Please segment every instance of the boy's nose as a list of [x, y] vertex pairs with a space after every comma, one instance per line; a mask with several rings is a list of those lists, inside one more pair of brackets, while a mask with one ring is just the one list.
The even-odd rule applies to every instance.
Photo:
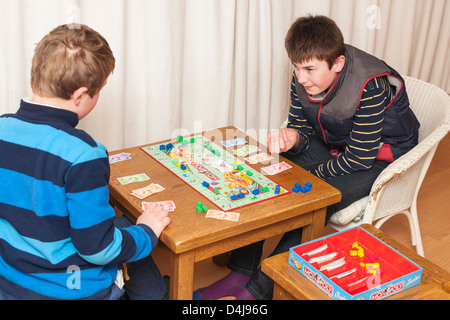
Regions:
[[300, 84], [303, 84], [307, 82], [308, 80], [307, 75], [304, 73], [300, 71], [298, 71], [296, 75], [298, 80]]

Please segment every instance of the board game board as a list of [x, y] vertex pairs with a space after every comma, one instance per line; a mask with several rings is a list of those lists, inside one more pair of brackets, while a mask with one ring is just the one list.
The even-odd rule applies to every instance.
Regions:
[[221, 147], [202, 135], [198, 135], [185, 139], [180, 137], [175, 141], [166, 144], [147, 146], [141, 149], [222, 210], [229, 211], [289, 193], [290, 191], [274, 182]]

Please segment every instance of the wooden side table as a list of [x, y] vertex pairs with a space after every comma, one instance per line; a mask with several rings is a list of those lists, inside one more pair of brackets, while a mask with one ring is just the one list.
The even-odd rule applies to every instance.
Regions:
[[[386, 298], [389, 299], [404, 300], [408, 299], [415, 300], [450, 300], [450, 274], [438, 266], [413, 252], [371, 225], [362, 225], [360, 226], [419, 265], [423, 268], [421, 283], [418, 285]], [[289, 251], [284, 253], [274, 256], [264, 260], [262, 264], [262, 271], [274, 280], [274, 289], [273, 300], [327, 300], [332, 299], [314, 284], [288, 264]]]

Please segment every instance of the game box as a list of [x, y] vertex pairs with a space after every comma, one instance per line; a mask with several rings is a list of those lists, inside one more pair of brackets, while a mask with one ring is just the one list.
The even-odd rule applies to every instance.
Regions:
[[289, 264], [321, 289], [332, 298], [336, 300], [375, 300], [382, 299], [419, 284], [421, 279], [423, 269], [406, 257], [360, 227], [355, 227], [350, 229], [343, 231], [291, 248], [289, 254]]

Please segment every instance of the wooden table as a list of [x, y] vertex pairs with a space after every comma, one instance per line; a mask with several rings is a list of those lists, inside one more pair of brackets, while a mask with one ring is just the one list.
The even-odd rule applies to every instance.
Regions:
[[[196, 203], [200, 201], [210, 209], [219, 209], [178, 177], [170, 172], [138, 147], [133, 147], [109, 153], [111, 155], [126, 152], [131, 154], [131, 160], [111, 164], [111, 175], [109, 187], [111, 204], [118, 207], [133, 223], [141, 213], [141, 201], [159, 201], [171, 200], [175, 202], [176, 210], [170, 214], [171, 222], [161, 235], [160, 240], [169, 250], [172, 263], [170, 299], [192, 299], [194, 263], [229, 251], [304, 226], [302, 240], [308, 241], [323, 235], [326, 207], [340, 201], [341, 195], [339, 191], [281, 156], [278, 162], [285, 161], [294, 167], [289, 170], [270, 177], [274, 182], [291, 189], [297, 181], [301, 184], [310, 181], [313, 185], [310, 193], [292, 193], [234, 210], [240, 213], [239, 221], [235, 222], [204, 218], [206, 213], [196, 213]], [[240, 137], [244, 138], [252, 145], [257, 145], [263, 151], [267, 151], [265, 147], [234, 127], [228, 127], [204, 132], [204, 136], [221, 146], [220, 142]], [[158, 183], [167, 189], [143, 200], [138, 199], [130, 195], [131, 191], [145, 186], [151, 183]], [[150, 181], [121, 185], [117, 178], [145, 172], [151, 179]], [[251, 166], [257, 170], [270, 164], [258, 164]], [[174, 139], [154, 143], [161, 144]]]
[[[361, 227], [392, 247], [422, 267], [423, 271], [421, 282], [419, 285], [409, 288], [399, 293], [395, 294], [385, 299], [407, 300], [405, 299], [422, 300], [450, 300], [450, 274], [436, 265], [415, 253], [371, 225], [361, 225]], [[262, 271], [275, 281], [273, 299], [276, 300], [290, 300], [294, 299], [303, 300], [327, 300], [331, 299], [330, 297], [288, 264], [288, 252], [268, 258], [264, 260], [262, 264]]]

